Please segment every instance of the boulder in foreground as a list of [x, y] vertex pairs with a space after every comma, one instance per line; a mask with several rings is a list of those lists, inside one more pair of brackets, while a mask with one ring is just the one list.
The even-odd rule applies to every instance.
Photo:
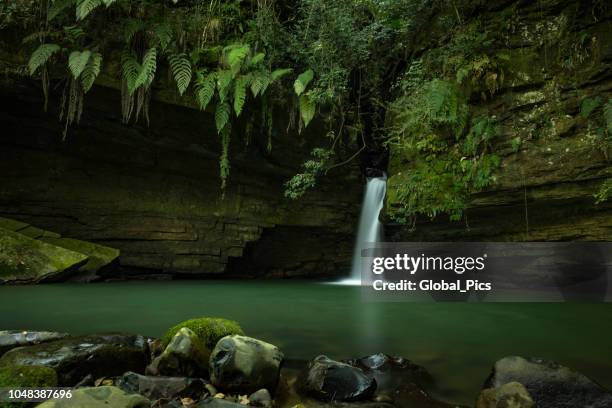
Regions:
[[333, 360], [324, 355], [320, 355], [310, 362], [308, 371], [304, 387], [308, 393], [319, 399], [329, 401], [356, 401], [369, 399], [374, 394], [377, 384], [373, 377], [366, 375], [362, 369], [343, 363]]
[[502, 387], [484, 389], [481, 393], [476, 404], [476, 408], [532, 408], [535, 406], [533, 400], [523, 385], [517, 382], [511, 382], [500, 386]]
[[249, 337], [237, 335], [231, 335], [219, 340], [210, 357], [210, 370], [211, 380], [214, 385], [225, 392], [245, 394], [249, 394], [264, 388], [272, 393], [276, 390], [280, 373], [280, 367], [284, 357], [283, 353], [274, 345]]
[[150, 401], [141, 395], [135, 394], [129, 394], [119, 388], [112, 386], [102, 386], [100, 387], [86, 387], [72, 390], [72, 397], [68, 399], [49, 400], [37, 406], [37, 408], [132, 408], [150, 408]]
[[601, 408], [612, 408], [612, 394], [601, 386], [582, 374], [568, 368], [557, 363], [535, 358], [529, 359], [516, 356], [501, 358], [495, 364], [492, 372], [485, 384], [485, 388], [497, 388], [512, 382], [518, 382], [525, 387], [538, 408], [574, 408], [578, 407]]
[[102, 334], [67, 338], [47, 343], [13, 349], [4, 354], [0, 359], [0, 366], [12, 367], [23, 366], [45, 366], [54, 369], [58, 378], [58, 385], [63, 387], [75, 385], [88, 376], [95, 378], [117, 376], [127, 371], [143, 371], [146, 365], [147, 345], [146, 340], [140, 335]]

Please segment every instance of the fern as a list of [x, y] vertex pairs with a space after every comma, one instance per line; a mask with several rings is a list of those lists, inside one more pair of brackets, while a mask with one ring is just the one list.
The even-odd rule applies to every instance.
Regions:
[[230, 105], [226, 102], [222, 103], [218, 103], [215, 114], [215, 121], [218, 133], [221, 133], [228, 123], [229, 121], [231, 110]]
[[310, 122], [313, 118], [315, 114], [316, 109], [316, 105], [312, 98], [308, 94], [300, 95], [299, 102], [300, 116], [302, 120], [305, 128]]
[[132, 95], [138, 86], [136, 85], [139, 74], [141, 68], [133, 54], [129, 52], [124, 52], [122, 56], [122, 76], [126, 83], [128, 94]]
[[88, 92], [91, 88], [96, 78], [99, 74], [101, 69], [102, 59], [102, 55], [96, 52], [91, 55], [88, 62], [81, 75], [81, 80], [84, 93]]
[[240, 71], [243, 62], [248, 55], [250, 51], [250, 47], [247, 45], [233, 45], [228, 47], [223, 51], [227, 53], [226, 59], [226, 63], [235, 74]]
[[233, 101], [234, 109], [236, 116], [239, 116], [242, 111], [244, 104], [246, 100], [247, 93], [246, 89], [248, 82], [248, 77], [241, 76], [235, 81]]
[[188, 87], [192, 77], [191, 65], [185, 54], [170, 54], [168, 58], [172, 74], [177, 84], [178, 89], [181, 96]]
[[124, 25], [123, 30], [123, 35], [125, 44], [130, 44], [134, 36], [140, 31], [144, 30], [145, 26], [144, 22], [142, 20], [134, 19], [127, 19]]
[[91, 51], [87, 50], [81, 51], [83, 52], [78, 51], [74, 51], [69, 55], [68, 64], [70, 70], [74, 78], [77, 80], [85, 68], [89, 60], [91, 55]]
[[284, 76], [290, 74], [294, 70], [290, 68], [287, 68], [283, 69], [277, 69], [271, 72], [271, 81], [273, 82], [279, 79]]
[[225, 191], [227, 180], [229, 176], [230, 171], [229, 154], [229, 147], [231, 132], [230, 126], [226, 126], [221, 133], [222, 151], [219, 163], [220, 168], [221, 188], [223, 192], [223, 197]]
[[151, 47], [153, 48], [148, 49], [143, 58], [142, 66], [141, 66], [136, 79], [135, 84], [135, 88], [143, 87], [148, 88], [152, 82], [155, 76], [157, 64], [157, 51], [155, 47]]
[[257, 53], [249, 60], [248, 65], [252, 67], [254, 67], [263, 62], [263, 61], [265, 57], [265, 53]]
[[76, 10], [76, 19], [81, 20], [88, 16], [92, 12], [98, 7], [103, 4], [101, 0], [78, 0]]
[[30, 75], [33, 75], [37, 69], [47, 62], [52, 55], [56, 53], [61, 49], [59, 45], [55, 44], [41, 44], [32, 54], [29, 60], [28, 64]]
[[74, 0], [55, 0], [51, 5], [48, 10], [47, 15], [47, 21], [51, 21], [52, 20], [64, 10], [74, 4]]
[[163, 23], [156, 26], [154, 30], [155, 38], [156, 38], [160, 48], [164, 52], [172, 40], [172, 28], [168, 23]]
[[263, 77], [258, 72], [254, 73], [253, 74], [253, 78], [252, 76], [250, 88], [252, 93], [254, 97], [257, 97], [260, 93], [264, 85], [264, 81]]
[[196, 99], [199, 106], [201, 110], [205, 110], [208, 105], [213, 98], [216, 86], [216, 73], [211, 73], [206, 76], [204, 72], [200, 71], [197, 75], [196, 84]]
[[231, 70], [222, 70], [218, 72], [216, 77], [217, 79], [217, 86], [220, 102], [224, 102], [229, 92], [232, 81], [234, 75]]
[[299, 96], [303, 93], [308, 85], [312, 80], [314, 76], [314, 72], [310, 69], [309, 69], [298, 76], [294, 83], [294, 87], [295, 93]]
[[607, 129], [608, 134], [612, 136], [612, 98], [608, 100], [608, 102], [604, 105], [603, 110], [603, 116]]
[[586, 98], [581, 102], [580, 109], [580, 113], [582, 117], [587, 118], [591, 115], [591, 113], [601, 105], [601, 99], [600, 97], [597, 97], [593, 98]]

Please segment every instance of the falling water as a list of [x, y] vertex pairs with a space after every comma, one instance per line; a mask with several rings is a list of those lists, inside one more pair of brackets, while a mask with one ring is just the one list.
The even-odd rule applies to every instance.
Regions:
[[357, 285], [361, 284], [361, 251], [366, 243], [373, 243], [381, 241], [383, 234], [383, 227], [379, 220], [379, 214], [383, 206], [386, 189], [386, 176], [374, 178], [368, 178], [362, 205], [356, 241], [354, 249], [351, 274], [350, 278], [342, 281], [343, 284], [352, 284]]

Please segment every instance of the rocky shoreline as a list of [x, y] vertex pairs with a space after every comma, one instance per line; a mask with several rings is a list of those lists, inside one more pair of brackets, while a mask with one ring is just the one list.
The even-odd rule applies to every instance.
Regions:
[[[237, 322], [208, 317], [190, 320], [177, 324], [160, 339], [128, 334], [100, 334], [84, 336], [71, 336], [65, 333], [34, 331], [0, 331], [0, 388], [53, 387], [72, 387], [72, 398], [47, 401], [39, 404], [18, 402], [0, 402], [2, 408], [36, 406], [42, 408], [110, 407], [115, 408], [238, 408], [245, 406], [265, 408], [282, 407], [441, 408], [459, 407], [435, 399], [425, 391], [435, 382], [426, 369], [402, 357], [392, 357], [382, 353], [338, 362], [322, 354], [307, 362], [288, 359], [278, 347], [261, 340], [246, 336]], [[538, 359], [512, 356], [498, 359], [475, 402], [475, 408], [608, 408], [612, 406], [612, 394], [585, 376], [559, 364]]]

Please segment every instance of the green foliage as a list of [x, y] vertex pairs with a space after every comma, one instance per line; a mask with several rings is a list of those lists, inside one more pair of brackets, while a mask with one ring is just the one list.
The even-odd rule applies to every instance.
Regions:
[[87, 50], [81, 51], [83, 52], [77, 51], [73, 51], [69, 56], [68, 64], [70, 70], [72, 74], [75, 79], [79, 78], [79, 77], [85, 68], [89, 60], [91, 55], [91, 51]]
[[[20, 366], [6, 365], [0, 367], [0, 388], [34, 388], [57, 387], [58, 383], [57, 375], [54, 369], [44, 366]], [[27, 403], [18, 403], [0, 402], [1, 408], [17, 408], [31, 406]]]
[[161, 340], [164, 348], [181, 328], [186, 327], [193, 331], [202, 341], [205, 346], [210, 350], [214, 348], [217, 342], [222, 338], [229, 335], [245, 335], [240, 326], [236, 321], [221, 318], [209, 317], [202, 317], [192, 319], [179, 323], [168, 330], [163, 336]]
[[296, 199], [302, 197], [307, 191], [315, 186], [317, 179], [329, 165], [333, 154], [329, 149], [317, 148], [311, 152], [311, 158], [303, 164], [303, 172], [295, 175], [290, 180], [285, 183], [285, 196], [291, 199]]
[[30, 75], [33, 75], [36, 71], [39, 68], [47, 62], [52, 55], [60, 51], [61, 47], [56, 44], [41, 44], [32, 54], [29, 60], [28, 65]]
[[181, 96], [186, 91], [191, 81], [192, 75], [191, 65], [185, 54], [170, 54], [168, 57], [170, 67], [173, 77], [176, 81], [179, 93]]
[[499, 165], [499, 159], [496, 155], [486, 153], [491, 150], [491, 143], [501, 130], [494, 117], [482, 117], [474, 119], [467, 133], [468, 109], [466, 97], [457, 85], [441, 79], [435, 79], [416, 85], [412, 74], [404, 78], [411, 82], [397, 86], [407, 92], [393, 103], [390, 118], [392, 135], [388, 142], [402, 159], [406, 174], [392, 175], [389, 180], [389, 195], [394, 203], [398, 203], [391, 215], [397, 222], [408, 223], [420, 214], [433, 218], [441, 213], [448, 213], [453, 221], [460, 219], [471, 193], [485, 188], [495, 180], [494, 171]]
[[212, 99], [214, 95], [216, 87], [216, 72], [208, 73], [202, 70], [201, 70], [197, 72], [196, 87], [196, 100], [201, 110], [205, 110]]
[[608, 100], [608, 102], [604, 105], [603, 110], [603, 117], [606, 128], [606, 130], [608, 134], [608, 136], [612, 136], [612, 98]]
[[96, 78], [99, 74], [101, 70], [102, 58], [102, 54], [95, 52], [91, 54], [91, 55], [84, 69], [80, 75], [84, 92], [88, 92], [91, 88]]
[[608, 200], [612, 197], [612, 178], [610, 178], [603, 182], [600, 187], [597, 193], [595, 195], [597, 205], [598, 204], [602, 203]]
[[598, 96], [594, 98], [586, 98], [581, 102], [580, 109], [580, 113], [582, 117], [587, 118], [591, 115], [592, 112], [600, 106], [602, 102], [601, 97]]
[[304, 72], [298, 76], [294, 83], [294, 88], [296, 95], [300, 96], [305, 90], [308, 85], [312, 80], [314, 76], [314, 72], [310, 69]]

